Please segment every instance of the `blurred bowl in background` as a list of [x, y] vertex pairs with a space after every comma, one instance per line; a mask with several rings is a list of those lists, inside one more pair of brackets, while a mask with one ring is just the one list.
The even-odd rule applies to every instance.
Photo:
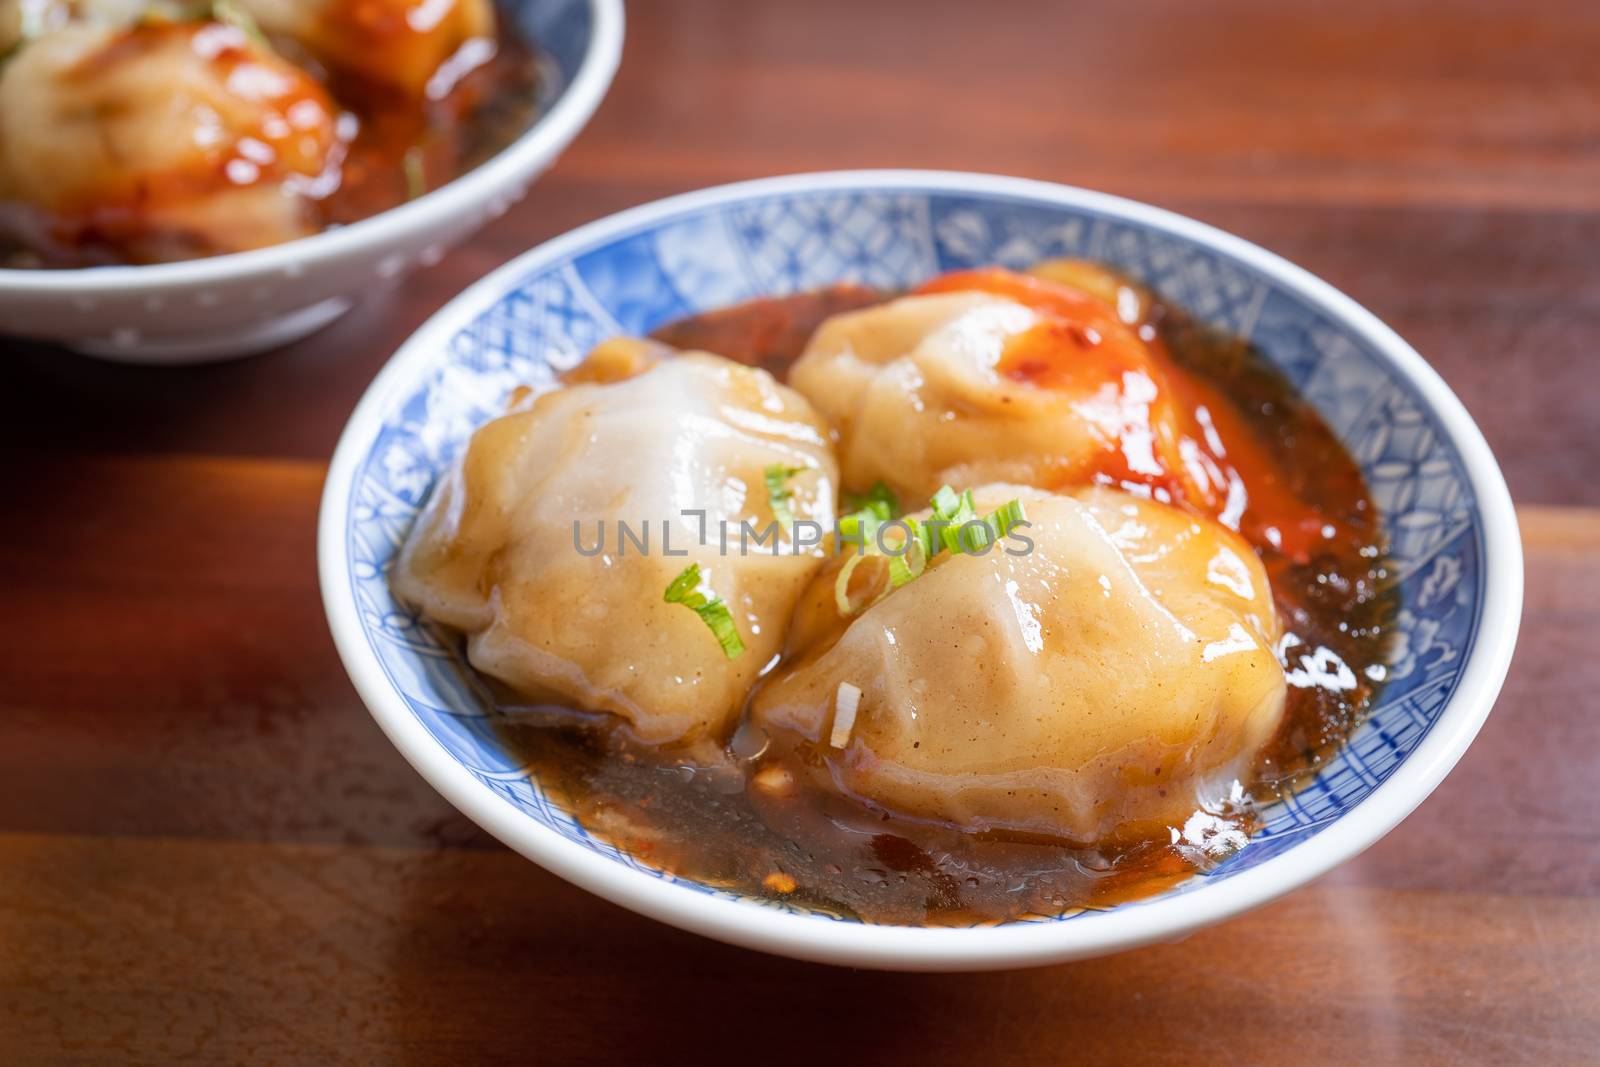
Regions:
[[59, 270], [0, 269], [0, 327], [5, 333], [62, 343], [81, 352], [118, 361], [141, 363], [194, 363], [246, 356], [296, 340], [326, 325], [350, 307], [360, 293], [437, 262], [445, 251], [520, 199], [588, 121], [608, 89], [620, 59], [624, 19], [621, 0], [502, 0], [501, 10], [539, 50], [547, 75], [539, 90], [548, 97], [537, 120], [502, 151], [475, 168], [409, 202], [351, 224], [263, 249], [171, 263]]

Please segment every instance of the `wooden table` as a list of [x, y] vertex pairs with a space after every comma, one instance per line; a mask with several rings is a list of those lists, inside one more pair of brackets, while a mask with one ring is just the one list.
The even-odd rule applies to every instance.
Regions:
[[[1600, 386], [1600, 9], [1586, 0], [1065, 4], [846, 0], [634, 3], [622, 74], [591, 127], [525, 203], [430, 271], [370, 299], [318, 337], [238, 365], [176, 370], [120, 368], [12, 341], [0, 361], [0, 439], [7, 482], [0, 547], [0, 1063], [646, 1062], [675, 1047], [766, 1062], [869, 1059], [879, 1062], [1581, 1063], [1600, 1059], [1600, 539]], [[327, 456], [358, 394], [400, 341], [445, 300], [493, 266], [570, 226], [661, 195], [727, 180], [795, 170], [877, 165], [965, 168], [1060, 179], [1159, 203], [1240, 233], [1325, 276], [1398, 328], [1442, 371], [1486, 430], [1521, 507], [1529, 584], [1520, 648], [1499, 706], [1457, 771], [1413, 817], [1362, 858], [1280, 902], [1180, 943], [1071, 966], [985, 976], [896, 976], [801, 965], [701, 941], [589, 898], [489, 840], [424, 784], [380, 735], [342, 673], [323, 621], [313, 563], [315, 513]]]

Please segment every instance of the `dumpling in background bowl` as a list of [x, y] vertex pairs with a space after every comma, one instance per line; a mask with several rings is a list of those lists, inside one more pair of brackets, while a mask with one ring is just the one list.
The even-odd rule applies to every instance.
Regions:
[[325, 175], [336, 183], [351, 131], [338, 122], [338, 108], [318, 82], [236, 27], [207, 21], [116, 27], [79, 23], [45, 33], [0, 67], [0, 206], [17, 220], [14, 229], [45, 255], [146, 263], [261, 248], [312, 234], [321, 228], [311, 204]]
[[[251, 15], [264, 32], [295, 40], [326, 66], [383, 87], [412, 96], [440, 95], [449, 88], [448, 80], [482, 59], [482, 48], [491, 48], [497, 22], [492, 0], [237, 0], [239, 8]], [[473, 41], [483, 42], [476, 55], [459, 53]], [[448, 64], [459, 55], [454, 70]]]
[[[29, 3], [26, 24], [18, 0], [0, 0], [0, 34], [16, 47], [0, 71], [0, 329], [124, 361], [166, 363], [225, 359], [284, 344], [328, 324], [363, 293], [437, 261], [454, 242], [516, 201], [586, 122], [608, 86], [621, 52], [622, 7], [613, 0], [446, 0], [425, 4], [328, 0], [267, 4], [275, 31], [264, 36], [241, 0], [208, 4], [108, 0]], [[332, 100], [316, 116], [295, 95]]]

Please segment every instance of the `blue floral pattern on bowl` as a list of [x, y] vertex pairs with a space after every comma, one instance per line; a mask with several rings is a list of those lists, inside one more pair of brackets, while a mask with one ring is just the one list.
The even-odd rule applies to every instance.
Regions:
[[[1264, 827], [1232, 859], [1164, 894], [1196, 892], [1285, 852], [1322, 831], [1384, 782], [1418, 745], [1452, 697], [1478, 631], [1484, 599], [1484, 534], [1463, 462], [1433, 411], [1371, 344], [1306, 299], [1249, 266], [1188, 237], [1114, 214], [1017, 195], [975, 195], [907, 184], [906, 188], [824, 189], [746, 196], [686, 209], [554, 259], [504, 284], [394, 398], [353, 477], [347, 535], [351, 585], [368, 643], [391, 683], [438, 744], [484, 785], [539, 824], [620, 864], [712, 894], [735, 896], [726, 890], [673, 878], [586, 831], [496, 740], [478, 687], [460, 660], [390, 592], [387, 569], [431, 487], [476, 427], [501, 412], [507, 393], [518, 384], [545, 382], [607, 336], [644, 333], [671, 319], [737, 301], [847, 281], [886, 287], [906, 287], [942, 271], [994, 263], [1019, 267], [1049, 256], [1080, 256], [1113, 263], [1201, 318], [1253, 341], [1317, 407], [1362, 466], [1387, 525], [1404, 605], [1388, 684], [1374, 713], [1306, 788], [1267, 809]], [[782, 901], [758, 900], [767, 907], [796, 910]], [[1092, 922], [1094, 912], [1058, 917]]]

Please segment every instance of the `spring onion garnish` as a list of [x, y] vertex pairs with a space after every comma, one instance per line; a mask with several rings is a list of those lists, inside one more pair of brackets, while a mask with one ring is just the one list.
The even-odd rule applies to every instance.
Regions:
[[894, 517], [898, 509], [894, 495], [883, 482], [879, 481], [867, 494], [846, 494], [845, 503], [847, 513], [840, 518], [838, 524], [840, 535], [846, 539], [869, 545], [875, 538], [876, 530], [878, 526]]
[[[945, 485], [930, 500], [930, 518], [925, 520], [902, 518], [885, 529], [888, 519], [872, 508], [862, 508], [840, 520], [840, 536], [859, 542], [859, 550], [839, 569], [835, 579], [835, 604], [841, 616], [849, 617], [921, 575], [931, 561], [943, 551], [980, 555], [1028, 521], [1021, 500], [1015, 497], [985, 516], [979, 516], [971, 490], [959, 494]], [[849, 587], [854, 570], [866, 557], [874, 555], [886, 557], [889, 582], [870, 595], [851, 597]], [[909, 539], [900, 524], [910, 528]]]
[[846, 494], [845, 505], [850, 512], [868, 511], [881, 520], [887, 520], [893, 516], [897, 509], [897, 502], [893, 492], [880, 480], [865, 494]]
[[699, 589], [701, 578], [698, 564], [690, 564], [667, 587], [663, 598], [666, 603], [679, 603], [695, 611], [717, 639], [727, 658], [732, 659], [744, 652], [745, 647], [738, 633], [726, 604], [718, 597], [707, 598]]
[[849, 595], [849, 584], [853, 573], [859, 564], [866, 558], [865, 554], [857, 553], [847, 559], [836, 575], [834, 595], [836, 608], [841, 616], [847, 617], [856, 613], [865, 605], [865, 600], [859, 602], [853, 601]]
[[[941, 525], [936, 528], [943, 548], [953, 552], [961, 551], [965, 548], [972, 551], [980, 551], [984, 546], [965, 546], [962, 539], [964, 525], [978, 518], [972, 493], [969, 489], [958, 496], [949, 486], [942, 486], [929, 503], [933, 512], [932, 519]], [[930, 555], [937, 555], [937, 546], [930, 545]]]
[[802, 467], [791, 467], [780, 464], [775, 464], [765, 468], [764, 477], [770, 508], [774, 517], [782, 527], [792, 530], [796, 520], [789, 506], [789, 501], [792, 497], [792, 491], [787, 484], [789, 479], [806, 469]]
[[917, 525], [903, 519], [913, 526], [915, 532], [903, 545], [897, 538], [896, 547], [903, 549], [896, 554], [892, 552], [888, 555], [888, 568], [891, 587], [898, 588], [921, 575], [926, 567], [928, 557], [923, 539], [915, 530]]
[[271, 44], [251, 14], [234, 0], [211, 0], [210, 15], [213, 20], [238, 30], [254, 43], [266, 50], [272, 50]]
[[1027, 524], [1028, 521], [1021, 500], [1014, 498], [992, 512], [983, 520], [989, 529], [991, 544], [1003, 539], [1014, 529]]
[[960, 506], [961, 499], [949, 485], [943, 485], [933, 496], [930, 500], [930, 506], [935, 518], [946, 518], [954, 514]]

